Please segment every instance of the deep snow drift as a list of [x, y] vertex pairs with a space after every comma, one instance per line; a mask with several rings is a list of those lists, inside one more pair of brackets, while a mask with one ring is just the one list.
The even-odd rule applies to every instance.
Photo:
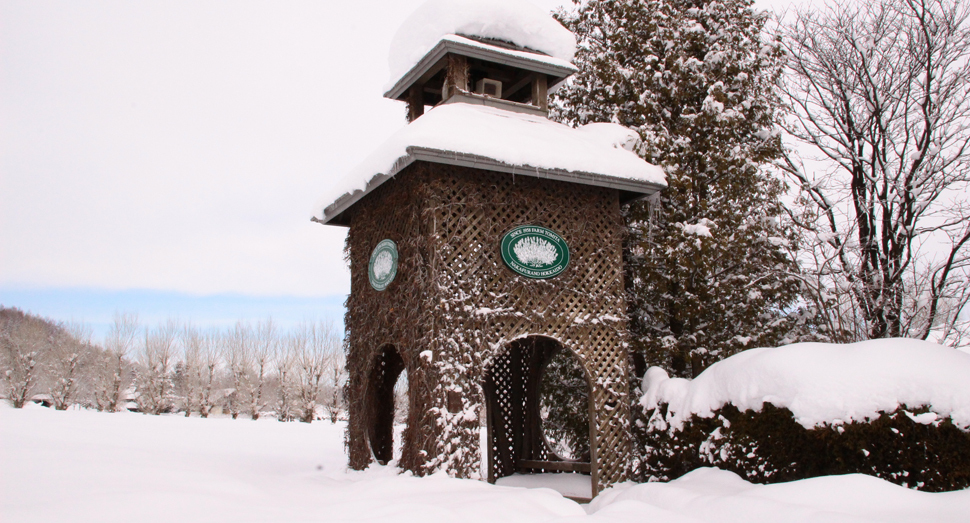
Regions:
[[777, 485], [753, 485], [732, 474], [715, 469], [700, 469], [670, 484], [621, 485], [602, 494], [587, 507], [571, 502], [552, 490], [500, 487], [478, 481], [452, 479], [440, 475], [422, 479], [402, 474], [392, 467], [374, 467], [364, 472], [346, 471], [342, 440], [344, 424], [208, 419], [83, 411], [60, 412], [35, 406], [15, 411], [0, 401], [0, 516], [4, 523], [39, 522], [240, 522], [383, 521], [432, 523], [439, 521], [471, 522], [614, 521], [745, 523], [903, 521], [964, 522], [970, 509], [970, 490], [936, 495], [908, 490], [875, 478], [857, 475], [819, 478]]
[[641, 404], [649, 410], [661, 403], [669, 404], [667, 420], [676, 427], [692, 415], [710, 418], [715, 410], [730, 402], [741, 410], [760, 410], [764, 402], [788, 408], [802, 426], [809, 428], [821, 424], [837, 424], [876, 418], [880, 411], [891, 412], [903, 405], [913, 408], [927, 407], [929, 412], [909, 415], [918, 423], [933, 423], [941, 416], [951, 416], [955, 424], [965, 429], [970, 425], [970, 354], [924, 341], [905, 339], [881, 339], [848, 344], [801, 343], [774, 348], [760, 348], [744, 351], [712, 365], [693, 380], [671, 378], [659, 367], [649, 369], [644, 380]]

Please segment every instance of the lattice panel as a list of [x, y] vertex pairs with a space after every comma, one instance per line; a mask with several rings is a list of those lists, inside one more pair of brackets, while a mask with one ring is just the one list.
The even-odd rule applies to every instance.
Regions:
[[[363, 469], [374, 459], [373, 446], [382, 460], [390, 451], [383, 437], [375, 434], [374, 427], [380, 423], [381, 414], [371, 406], [380, 383], [381, 346], [394, 345], [408, 371], [409, 395], [408, 428], [404, 431], [400, 465], [418, 474], [424, 474], [427, 457], [438, 452], [437, 423], [432, 411], [439, 401], [430, 394], [435, 380], [433, 369], [422, 363], [418, 354], [427, 347], [433, 309], [427, 302], [432, 295], [428, 248], [431, 242], [421, 218], [422, 193], [427, 185], [417, 176], [401, 176], [389, 181], [365, 197], [351, 209], [351, 226], [347, 241], [347, 253], [351, 267], [351, 293], [346, 302], [347, 362], [349, 377], [345, 391], [349, 406], [348, 447], [351, 468]], [[372, 289], [368, 281], [367, 268], [372, 249], [383, 239], [392, 239], [398, 246], [399, 268], [395, 279], [383, 293]]]
[[[431, 179], [434, 202], [430, 207], [437, 237], [441, 243], [438, 251], [445, 299], [474, 302], [471, 313], [458, 320], [463, 328], [484, 332], [491, 345], [529, 334], [539, 334], [555, 338], [579, 355], [592, 379], [592, 391], [596, 414], [592, 446], [596, 458], [595, 473], [600, 487], [624, 480], [629, 453], [626, 354], [623, 345], [625, 307], [622, 296], [621, 226], [616, 192], [524, 177], [518, 177], [460, 168], [441, 168]], [[571, 266], [556, 279], [532, 280], [514, 274], [503, 265], [498, 250], [500, 237], [514, 226], [533, 223], [553, 229], [565, 238], [571, 250]], [[490, 474], [500, 473], [493, 462]], [[499, 357], [492, 365], [505, 365]]]
[[[471, 475], [469, 452], [477, 453], [478, 429], [474, 414], [483, 405], [482, 388], [503, 389], [498, 425], [508, 433], [525, 405], [515, 406], [514, 397], [529, 397], [526, 377], [538, 372], [532, 360], [506, 350], [514, 339], [532, 334], [554, 338], [578, 355], [590, 378], [595, 420], [590, 442], [596, 490], [625, 479], [629, 453], [627, 379], [621, 245], [622, 225], [616, 191], [473, 169], [415, 163], [358, 202], [351, 210], [351, 231], [347, 238], [353, 288], [347, 301], [348, 371], [347, 397], [351, 406], [348, 442], [352, 467], [363, 468], [371, 460], [366, 435], [366, 378], [383, 344], [394, 344], [408, 369], [410, 408], [401, 465], [419, 474], [441, 467], [459, 476]], [[571, 265], [558, 277], [548, 280], [532, 280], [516, 275], [504, 266], [499, 253], [500, 238], [512, 227], [533, 223], [553, 229], [565, 239], [571, 251]], [[385, 237], [397, 242], [399, 253], [398, 276], [384, 293], [376, 293], [367, 283], [367, 265], [372, 248]], [[508, 449], [520, 459], [545, 460], [547, 449], [532, 440], [529, 448]], [[493, 384], [486, 383], [485, 368], [493, 367]], [[485, 472], [491, 478], [508, 472], [494, 468]], [[430, 349], [434, 361], [419, 356]]]
[[544, 355], [536, 355], [517, 347], [512, 350], [508, 350], [494, 360], [485, 378], [485, 386], [491, 393], [493, 409], [489, 412], [491, 433], [488, 439], [490, 455], [488, 477], [492, 482], [499, 477], [510, 475], [516, 471], [516, 464], [520, 459], [545, 460], [549, 458], [548, 449], [535, 438], [530, 441], [514, 436], [524, 431], [530, 422], [534, 425], [538, 414], [538, 397], [534, 394], [530, 394], [529, 385], [537, 379], [541, 370], [536, 364]]

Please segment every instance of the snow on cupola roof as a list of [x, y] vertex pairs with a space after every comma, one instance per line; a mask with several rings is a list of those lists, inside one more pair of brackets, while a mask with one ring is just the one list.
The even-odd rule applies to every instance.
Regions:
[[574, 128], [548, 120], [548, 89], [577, 70], [568, 61], [575, 51], [575, 38], [556, 20], [532, 5], [516, 0], [429, 0], [408, 19], [393, 41], [391, 58], [392, 88], [384, 96], [408, 102], [408, 125], [394, 135], [340, 182], [333, 185], [313, 210], [313, 220], [332, 225], [349, 225], [347, 210], [367, 194], [415, 162], [452, 165], [616, 189], [622, 202], [654, 194], [667, 184], [662, 170], [633, 153], [640, 138], [634, 131], [615, 124], [595, 124]]
[[640, 140], [636, 132], [616, 124], [600, 123], [574, 128], [548, 120], [544, 116], [465, 102], [441, 104], [396, 133], [319, 200], [314, 210], [314, 220], [335, 225], [348, 225], [342, 213], [366, 195], [416, 161], [458, 165], [514, 174], [618, 189], [625, 200], [655, 193], [667, 184], [662, 169], [646, 162], [632, 151]]
[[576, 48], [575, 36], [551, 16], [535, 6], [522, 0], [429, 0], [415, 11], [404, 23], [393, 38], [389, 57], [390, 79], [384, 90], [389, 98], [399, 98], [404, 89], [423, 71], [416, 71], [440, 47], [458, 44], [470, 45], [501, 54], [497, 59], [519, 61], [516, 65], [548, 74], [555, 79], [560, 79], [577, 70], [571, 64]]

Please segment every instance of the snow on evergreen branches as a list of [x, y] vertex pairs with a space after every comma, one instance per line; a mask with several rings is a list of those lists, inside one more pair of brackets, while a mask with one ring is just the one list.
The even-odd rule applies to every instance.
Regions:
[[[797, 267], [791, 254], [797, 238], [778, 199], [786, 187], [765, 168], [782, 155], [778, 123], [781, 105], [775, 89], [783, 67], [780, 43], [761, 34], [767, 17], [754, 11], [750, 0], [697, 1], [677, 0], [641, 0], [620, 2], [589, 0], [563, 20], [576, 34], [580, 46], [574, 62], [581, 71], [554, 95], [553, 117], [572, 126], [607, 121], [634, 129], [642, 140], [635, 151], [647, 161], [663, 168], [669, 181], [657, 207], [644, 202], [633, 203], [625, 215], [632, 234], [626, 263], [631, 310], [632, 348], [650, 364], [662, 365], [681, 376], [696, 374], [707, 365], [746, 347], [746, 343], [766, 346], [780, 344], [800, 319], [791, 312], [798, 301]], [[706, 220], [717, 224], [716, 235]]]

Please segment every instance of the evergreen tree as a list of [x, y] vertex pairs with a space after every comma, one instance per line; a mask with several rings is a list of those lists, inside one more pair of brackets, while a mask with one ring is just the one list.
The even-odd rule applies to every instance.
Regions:
[[634, 202], [625, 212], [630, 231], [626, 263], [632, 343], [637, 376], [649, 365], [662, 365], [678, 376], [696, 375], [712, 362], [749, 347], [781, 344], [797, 319], [793, 309], [798, 302], [797, 267], [791, 255], [797, 243], [779, 199], [786, 187], [766, 169], [783, 151], [776, 123], [781, 108], [775, 87], [782, 70], [783, 53], [778, 43], [762, 37], [767, 15], [753, 11], [751, 0], [588, 0], [560, 18], [577, 36], [579, 47], [575, 63], [581, 70], [555, 96], [553, 117], [573, 125], [611, 121], [637, 130], [641, 138], [640, 156], [666, 170], [668, 185], [657, 202]]

